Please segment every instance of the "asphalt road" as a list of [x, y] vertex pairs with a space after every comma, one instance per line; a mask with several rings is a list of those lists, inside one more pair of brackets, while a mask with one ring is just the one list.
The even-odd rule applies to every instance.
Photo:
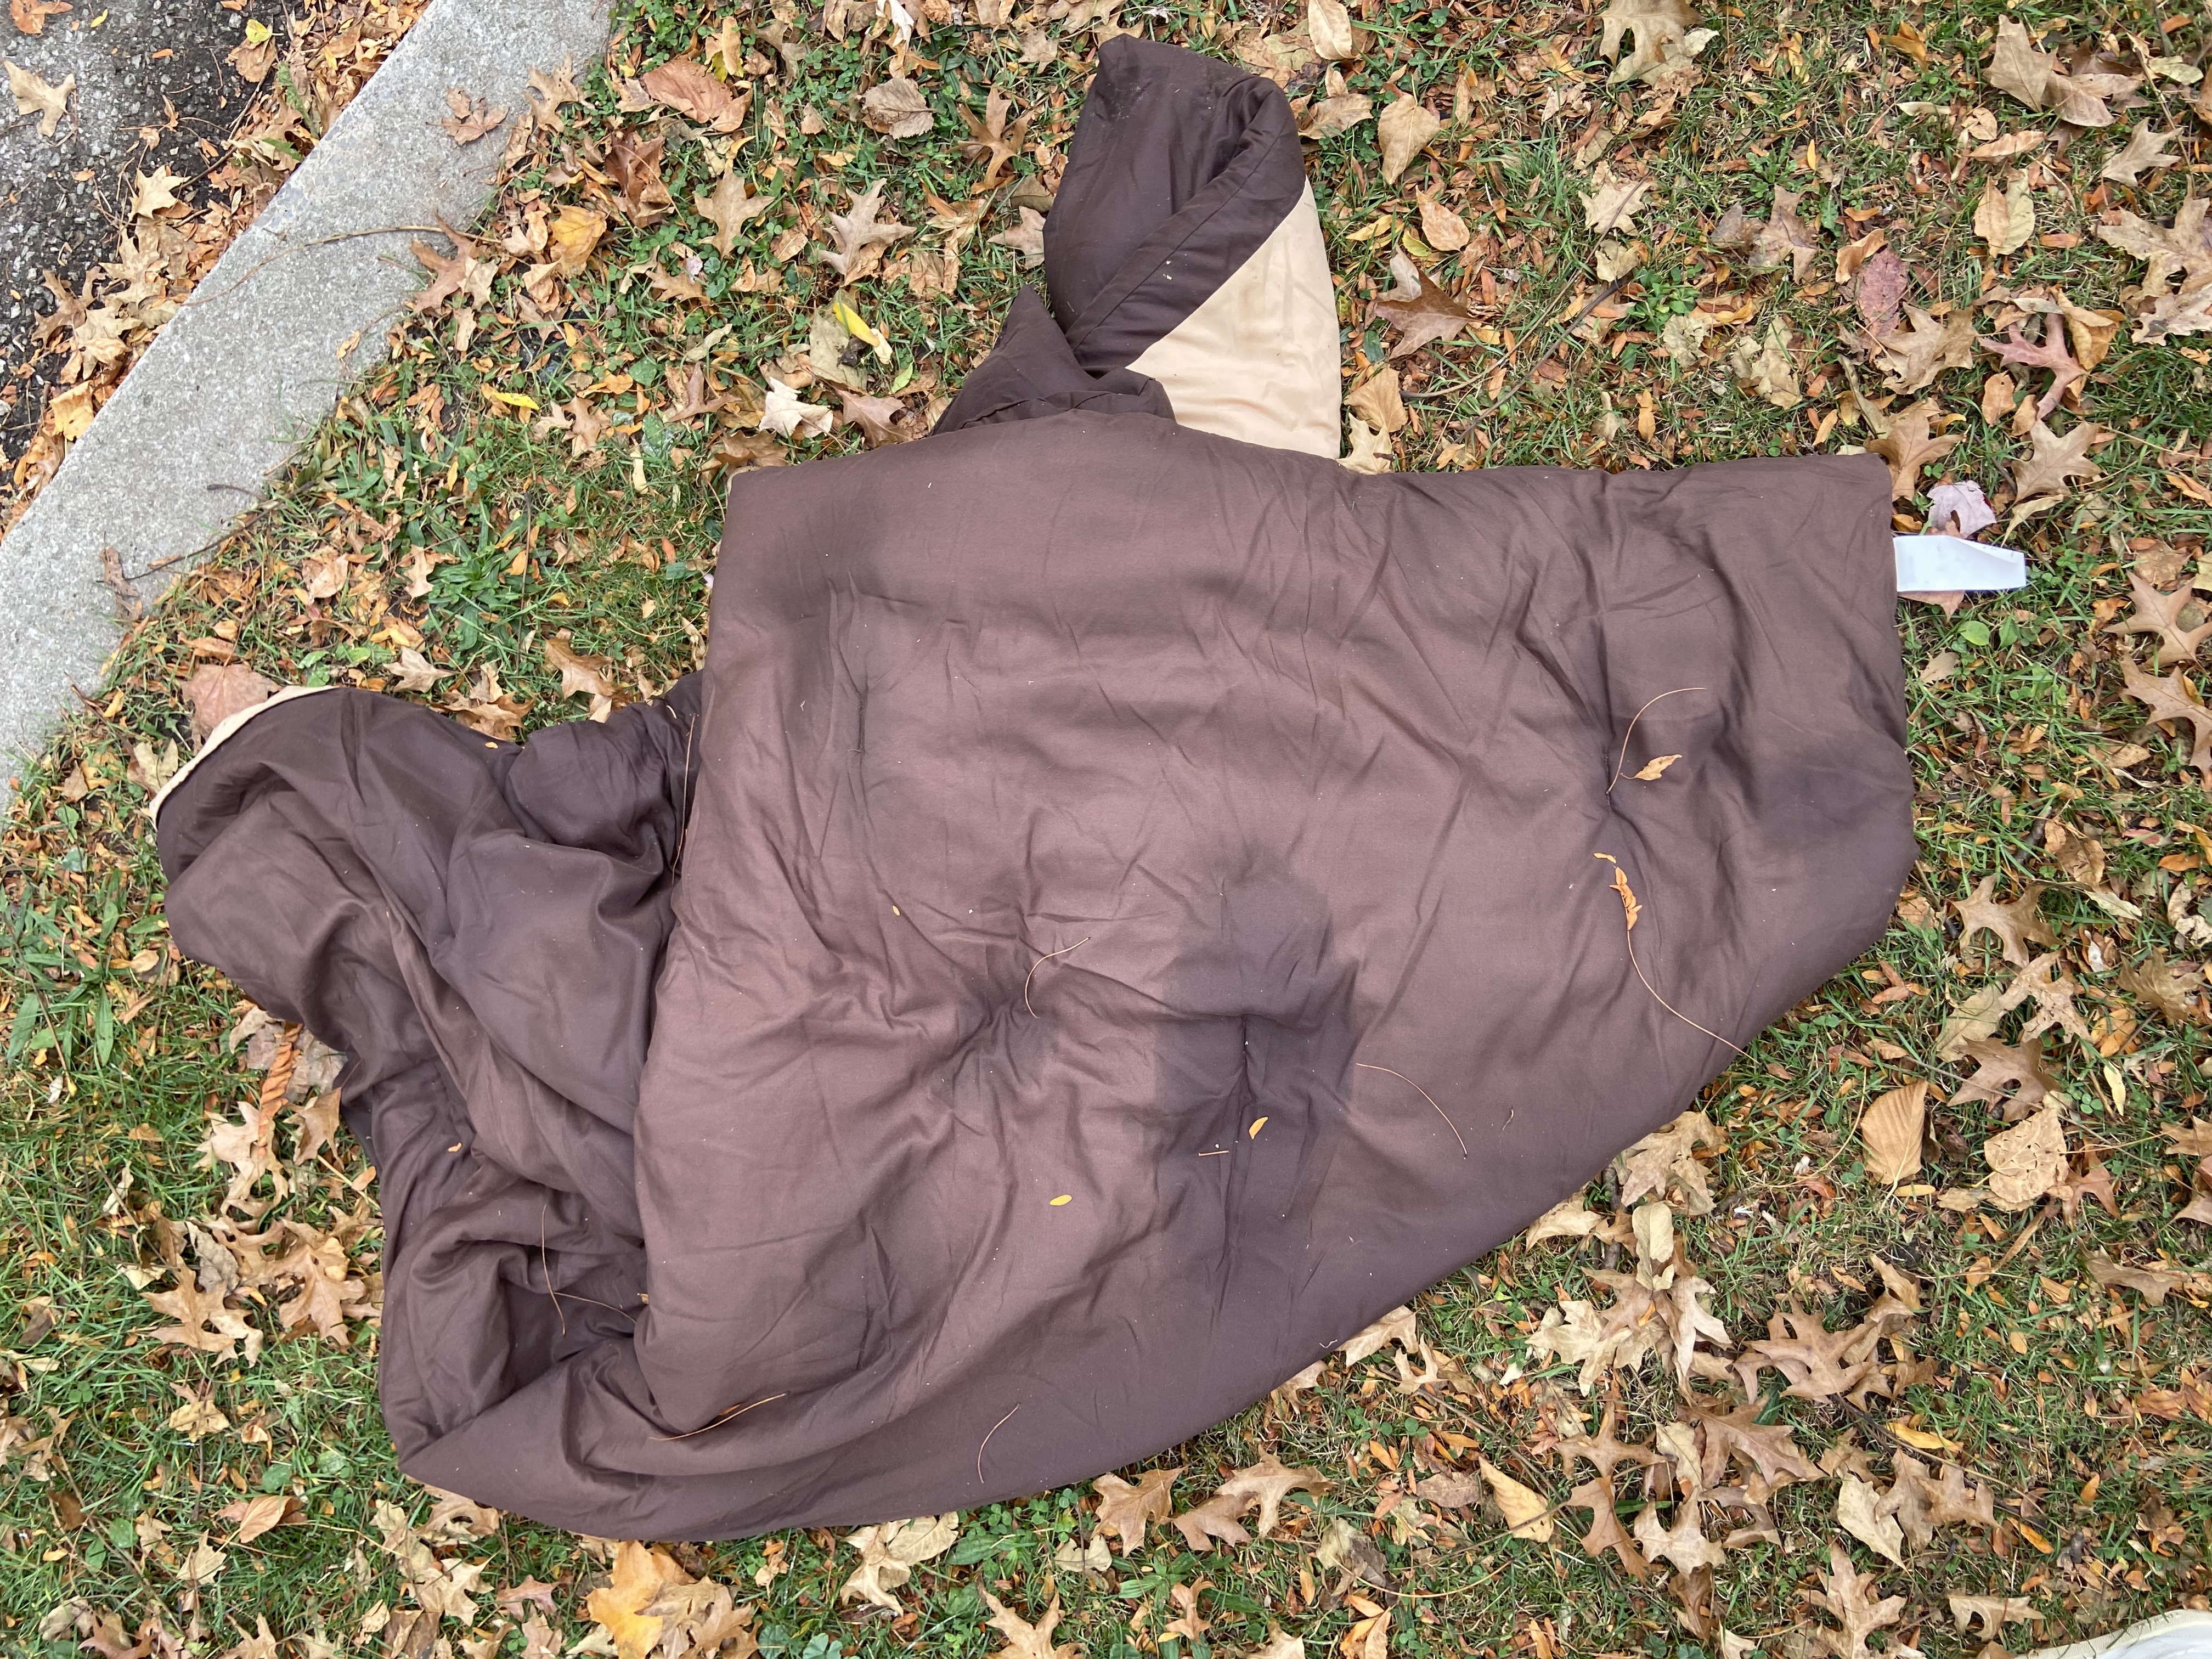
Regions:
[[225, 61], [253, 15], [282, 33], [283, 13], [275, 0], [253, 0], [234, 11], [213, 0], [75, 0], [73, 9], [47, 15], [40, 35], [27, 35], [0, 13], [0, 57], [53, 84], [76, 78], [70, 110], [52, 137], [41, 137], [38, 114], [21, 114], [0, 82], [0, 375], [15, 395], [13, 408], [0, 406], [0, 457], [12, 464], [33, 433], [44, 400], [33, 361], [33, 329], [55, 303], [43, 280], [50, 271], [76, 289], [94, 264], [110, 257], [127, 216], [137, 174], [162, 165], [195, 182], [220, 163], [223, 145], [257, 91]]

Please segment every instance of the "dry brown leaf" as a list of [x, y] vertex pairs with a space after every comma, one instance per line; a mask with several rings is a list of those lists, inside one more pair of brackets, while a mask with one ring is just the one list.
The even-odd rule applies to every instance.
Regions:
[[2012, 1212], [2027, 1208], [2050, 1194], [2066, 1174], [2069, 1157], [2061, 1115], [2056, 1105], [2046, 1103], [2022, 1123], [1990, 1137], [1984, 1144], [1982, 1152], [1992, 1172], [1987, 1187], [1993, 1203]]
[[638, 83], [653, 101], [720, 132], [733, 131], [743, 121], [746, 104], [702, 64], [680, 58], [664, 63], [641, 76]]
[[574, 204], [562, 205], [549, 228], [549, 251], [553, 254], [555, 267], [561, 276], [572, 279], [582, 274], [591, 255], [610, 223], [605, 215]]
[[1472, 238], [1465, 221], [1455, 210], [1425, 194], [1418, 202], [1422, 239], [1434, 249], [1448, 252], [1464, 248]]
[[2169, 1292], [2191, 1282], [2191, 1273], [2166, 1267], [2130, 1267], [2114, 1262], [2102, 1249], [2091, 1252], [2087, 1263], [2091, 1276], [2098, 1284], [2107, 1288], [2122, 1287], [2137, 1291], [2151, 1307], [2161, 1307]]
[[1803, 193], [1780, 188], [1775, 190], [1771, 216], [1751, 243], [1749, 264], [1753, 270], [1790, 268], [1794, 282], [1803, 282], [1820, 252], [1815, 230], [1796, 214]]
[[695, 193], [694, 208], [716, 228], [709, 244], [726, 258], [733, 250], [744, 224], [769, 209], [770, 198], [752, 192], [746, 180], [732, 167], [725, 167], [713, 191]]
[[1968, 366], [1973, 362], [1974, 334], [1970, 311], [1954, 310], [1940, 323], [1929, 313], [1909, 304], [1904, 310], [1910, 326], [1905, 331], [1881, 337], [1875, 342], [1889, 390], [1911, 393], [1925, 388], [1943, 371]]
[[74, 75], [66, 76], [59, 84], [47, 82], [33, 72], [9, 61], [4, 65], [19, 116], [39, 115], [38, 131], [42, 137], [52, 137], [67, 111], [70, 98], [76, 85]]
[[1538, 1543], [1549, 1543], [1556, 1529], [1548, 1512], [1550, 1507], [1541, 1495], [1497, 1469], [1486, 1457], [1479, 1458], [1479, 1468], [1489, 1487], [1492, 1498], [1506, 1520], [1511, 1535]]
[[1917, 494], [1920, 471], [1940, 461], [1963, 441], [1957, 434], [1937, 438], [1930, 436], [1930, 419], [1940, 412], [1936, 405], [1925, 400], [1890, 416], [1887, 434], [1869, 440], [1865, 447], [1869, 452], [1882, 457], [1890, 467], [1893, 500], [1907, 500]]
[[[2187, 586], [2172, 594], [2162, 592], [2137, 573], [2130, 572], [2130, 583], [2136, 610], [2130, 615], [2106, 625], [2101, 631], [2112, 634], [2151, 633], [2160, 642], [2154, 665], [2162, 668], [2196, 659], [2197, 649], [2212, 634], [2212, 602]], [[2185, 618], [2193, 613], [2198, 619], [2194, 625], [2186, 625]]]
[[449, 113], [441, 124], [457, 144], [470, 144], [490, 134], [503, 124], [510, 112], [507, 106], [491, 106], [488, 100], [459, 88], [451, 88], [445, 96]]
[[1370, 303], [1369, 317], [1382, 317], [1403, 331], [1388, 355], [1393, 359], [1407, 356], [1427, 345], [1453, 338], [1474, 320], [1467, 307], [1424, 271], [1415, 269], [1418, 292], [1408, 296], [1401, 287]]
[[1419, 1346], [1415, 1315], [1410, 1305], [1403, 1305], [1387, 1313], [1341, 1345], [1341, 1353], [1346, 1365], [1353, 1365], [1395, 1342], [1410, 1352]]
[[1868, 1175], [1893, 1187], [1921, 1169], [1921, 1149], [1925, 1132], [1926, 1102], [1930, 1085], [1924, 1079], [1884, 1093], [1868, 1108], [1858, 1127], [1866, 1149], [1865, 1165]]
[[894, 138], [921, 137], [931, 131], [935, 122], [922, 91], [914, 81], [902, 76], [894, 76], [866, 90], [861, 100], [861, 120], [872, 130]]
[[1291, 1490], [1304, 1490], [1316, 1493], [1327, 1491], [1331, 1482], [1316, 1468], [1285, 1467], [1271, 1453], [1254, 1466], [1236, 1470], [1217, 1490], [1217, 1496], [1237, 1503], [1237, 1515], [1242, 1515], [1245, 1507], [1255, 1504], [1259, 1506], [1258, 1536], [1271, 1536], [1278, 1522], [1280, 1501]]
[[1665, 1527], [1659, 1520], [1656, 1505], [1648, 1505], [1638, 1515], [1633, 1529], [1635, 1538], [1650, 1560], [1668, 1560], [1684, 1575], [1723, 1564], [1727, 1557], [1724, 1547], [1708, 1540], [1704, 1534], [1697, 1504], [1691, 1502], [1679, 1503], [1673, 1528]]
[[1354, 389], [1345, 401], [1347, 410], [1388, 435], [1407, 426], [1408, 418], [1401, 400], [1400, 376], [1395, 368], [1387, 363]]
[[1838, 1526], [1899, 1567], [1905, 1565], [1903, 1530], [1896, 1520], [1881, 1511], [1879, 1496], [1875, 1487], [1847, 1471], [1840, 1480], [1835, 1514]]
[[2021, 502], [2039, 495], [2063, 494], [2073, 478], [2094, 481], [2101, 477], [2100, 470], [2087, 458], [2091, 446], [2104, 434], [2104, 429], [2086, 420], [2079, 422], [2063, 437], [2053, 432], [2039, 418], [2029, 430], [2033, 452], [2027, 461], [2014, 464], [2013, 476], [2016, 496]]
[[1823, 1589], [1812, 1598], [1834, 1617], [1841, 1627], [1840, 1632], [1820, 1629], [1814, 1633], [1821, 1649], [1837, 1659], [1869, 1659], [1866, 1638], [1872, 1632], [1899, 1624], [1907, 1603], [1905, 1597], [1878, 1598], [1875, 1581], [1858, 1575], [1842, 1546], [1831, 1543], [1830, 1572], [1823, 1576]]
[[957, 1512], [863, 1527], [848, 1535], [844, 1542], [861, 1554], [860, 1565], [837, 1593], [839, 1602], [861, 1599], [897, 1614], [902, 1608], [890, 1592], [910, 1579], [914, 1567], [949, 1550], [960, 1536]]
[[1149, 1523], [1167, 1522], [1172, 1509], [1171, 1486], [1175, 1479], [1182, 1472], [1181, 1465], [1169, 1469], [1146, 1471], [1134, 1484], [1110, 1473], [1092, 1483], [1101, 1499], [1095, 1524], [1101, 1530], [1116, 1534], [1120, 1541], [1120, 1553], [1126, 1557], [1146, 1542]]
[[878, 218], [885, 181], [878, 179], [866, 191], [854, 194], [848, 213], [829, 216], [835, 248], [817, 251], [817, 256], [830, 266], [848, 287], [872, 273], [880, 263], [884, 247], [914, 234], [912, 228]]
[[1345, 6], [1338, 0], [1308, 0], [1306, 32], [1316, 56], [1323, 60], [1350, 61], [1358, 55], [1355, 33]]
[[1595, 191], [1581, 198], [1587, 228], [1600, 236], [1619, 232], [1628, 233], [1634, 231], [1633, 218], [1651, 188], [1649, 179], [1625, 179], [1617, 177], [1608, 164], [1600, 161], [1594, 173]]
[[1974, 233], [1988, 244], [1992, 257], [2006, 257], [2023, 247], [2034, 234], [2035, 215], [2024, 173], [2001, 188], [1995, 178], [1986, 180], [1973, 220]]
[[[1681, 46], [1692, 17], [1685, 0], [1612, 0], [1601, 17], [1601, 52], [1609, 60], [1619, 60], [1608, 80], [1615, 84], [1638, 78], [1664, 63], [1668, 48]], [[1633, 38], [1633, 50], [1625, 60], [1619, 58], [1624, 34]]]
[[1423, 104], [1408, 94], [1402, 94], [1377, 117], [1377, 132], [1382, 155], [1382, 171], [1384, 182], [1395, 184], [1415, 157], [1442, 129], [1443, 123]]
[[1715, 1206], [1702, 1164], [1694, 1155], [1698, 1148], [1717, 1149], [1724, 1144], [1717, 1128], [1704, 1112], [1692, 1109], [1631, 1146], [1616, 1158], [1620, 1178], [1619, 1205], [1627, 1209], [1648, 1196], [1660, 1197], [1690, 1216], [1709, 1214]]
[[198, 667], [180, 688], [180, 694], [190, 708], [194, 741], [204, 741], [210, 732], [225, 720], [247, 708], [262, 704], [279, 689], [276, 684], [243, 664], [234, 663]]
[[2131, 659], [2123, 659], [2123, 680], [2126, 695], [2147, 705], [2147, 719], [2153, 723], [2185, 722], [2195, 735], [2191, 763], [2200, 769], [2208, 788], [2212, 788], [2212, 713], [2196, 699], [2194, 690], [2178, 668], [2162, 680], [2153, 677]]
[[981, 1593], [992, 1614], [986, 1623], [1006, 1637], [1008, 1644], [998, 1651], [991, 1659], [1079, 1659], [1078, 1648], [1072, 1644], [1054, 1645], [1049, 1638], [1060, 1617], [1060, 1603], [1056, 1594], [1041, 1620], [1034, 1626], [1010, 1611], [987, 1589]]
[[1966, 900], [1952, 902], [1961, 924], [1960, 945], [1968, 944], [1978, 932], [1987, 931], [1997, 936], [2004, 961], [2023, 968], [2031, 959], [2030, 943], [2056, 945], [2057, 939], [2038, 912], [2043, 886], [2029, 883], [2018, 899], [2001, 905], [1993, 897], [1996, 876], [1985, 877]]

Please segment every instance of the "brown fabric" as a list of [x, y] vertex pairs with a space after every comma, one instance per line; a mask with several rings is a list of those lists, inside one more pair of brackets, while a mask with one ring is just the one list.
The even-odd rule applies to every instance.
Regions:
[[[159, 835], [179, 944], [349, 1053], [348, 1115], [373, 1143], [389, 1231], [380, 1390], [403, 1467], [422, 1480], [599, 1535], [713, 1537], [940, 1512], [1090, 1476], [1168, 1446], [1246, 1405], [1390, 1306], [1490, 1249], [1690, 1101], [1730, 1052], [1660, 1006], [1630, 962], [1615, 867], [1642, 901], [1636, 960], [1675, 1009], [1741, 1044], [1878, 934], [1912, 855], [1885, 469], [1874, 457], [1761, 461], [1621, 476], [1541, 470], [1361, 477], [1325, 460], [1082, 404], [1090, 373], [1049, 328], [1024, 347], [1034, 414], [732, 482], [705, 672], [658, 704], [497, 745], [415, 707], [342, 691], [270, 708], [204, 760], [162, 805]], [[1658, 753], [1682, 755], [1656, 783], [1626, 777]]]

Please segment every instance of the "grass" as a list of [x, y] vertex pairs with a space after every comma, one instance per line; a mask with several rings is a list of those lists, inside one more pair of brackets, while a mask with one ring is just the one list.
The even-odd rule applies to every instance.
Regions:
[[[2021, 1596], [2041, 1621], [2006, 1625], [2010, 1648], [2064, 1641], [2209, 1591], [2212, 1424], [2151, 1394], [2212, 1363], [2201, 1276], [2155, 1307], [2089, 1274], [2094, 1253], [2129, 1263], [2207, 1261], [2187, 1164], [2158, 1134], [2201, 1109], [2208, 1087], [2203, 1024], [2161, 1016], [2122, 977], [2158, 951], [2201, 960], [2172, 920], [2176, 895], [2206, 896], [2212, 812], [2185, 748], [2119, 690], [2123, 645], [2100, 629], [2124, 610], [2130, 560], [2198, 550], [2212, 390], [2190, 343], [2137, 345], [2124, 331], [2084, 391], [2081, 412], [2116, 434], [2100, 477], [2014, 530], [2031, 587], [1960, 607], [1902, 606], [1922, 857], [1897, 920], [1861, 963], [1792, 1012], [1697, 1103], [1717, 1121], [1711, 1215], [1677, 1218], [1686, 1255], [1716, 1285], [1713, 1306], [1740, 1342], [1794, 1301], [1834, 1328], [1856, 1322], [1878, 1292], [1876, 1255], [1920, 1275], [1928, 1305], [1908, 1334], [1932, 1366], [1869, 1416], [1763, 1379], [1762, 1414], [1836, 1468], [1883, 1475], [1901, 1444], [1890, 1426], [1948, 1442], [2001, 1524], [1951, 1528], [1896, 1568], [1836, 1530], [1832, 1478], [1780, 1489], [1775, 1541], [1749, 1542], [1714, 1571], [1701, 1638], [1680, 1613], [1680, 1583], [1647, 1584], [1486, 1513], [1407, 1529], [1377, 1508], [1418, 1460], [1474, 1452], [1556, 1503], [1571, 1483], [1555, 1453], [1574, 1368], [1533, 1364], [1526, 1340], [1560, 1298], [1594, 1297], [1599, 1246], [1516, 1241], [1422, 1299], [1423, 1334], [1473, 1373], [1465, 1389], [1408, 1394], [1387, 1353], [1254, 1410], [1158, 1462], [1187, 1469], [1176, 1507], [1268, 1452], [1328, 1472], [1327, 1493], [1294, 1495], [1272, 1538], [1208, 1557], [1170, 1533], [1103, 1575], [1054, 1565], [1061, 1543], [1088, 1537], [1088, 1492], [1072, 1488], [963, 1516], [961, 1540], [917, 1570], [896, 1619], [839, 1606], [855, 1557], [822, 1533], [686, 1549], [686, 1565], [755, 1595], [763, 1650], [800, 1655], [983, 1654], [986, 1590], [1035, 1619], [1056, 1594], [1083, 1653], [1186, 1652], [1174, 1592], [1206, 1581], [1204, 1647], [1255, 1647], [1279, 1621], [1320, 1652], [1367, 1616], [1333, 1593], [1315, 1549], [1341, 1519], [1385, 1564], [1392, 1653], [1644, 1652], [1717, 1648], [1720, 1628], [1773, 1653], [1814, 1652], [1813, 1606], [1832, 1541], [1905, 1600], [1876, 1640], [1975, 1652], [1951, 1594]], [[143, 812], [149, 775], [190, 746], [180, 679], [226, 651], [283, 680], [385, 687], [416, 648], [453, 674], [432, 698], [495, 672], [529, 728], [582, 712], [562, 698], [544, 646], [560, 631], [635, 690], [690, 668], [719, 531], [714, 431], [672, 423], [670, 409], [692, 366], [737, 393], [788, 353], [836, 289], [829, 268], [787, 245], [886, 179], [886, 216], [927, 226], [929, 198], [975, 193], [955, 109], [1013, 99], [1049, 172], [1079, 106], [1086, 39], [1060, 40], [1052, 65], [1018, 58], [1021, 31], [941, 27], [918, 44], [937, 129], [892, 141], [852, 118], [888, 44], [810, 28], [790, 9], [738, 15], [749, 50], [781, 19], [797, 67], [758, 92], [738, 167], [775, 198], [726, 258], [689, 209], [720, 159], [707, 142], [671, 137], [665, 183], [677, 207], [655, 223], [617, 222], [587, 270], [541, 315], [503, 273], [463, 342], [457, 306], [413, 319], [265, 504], [134, 630], [106, 696], [26, 769], [0, 845], [0, 1646], [73, 1651], [85, 1619], [163, 1622], [216, 1652], [265, 1620], [288, 1653], [376, 1648], [404, 1584], [373, 1514], [429, 1498], [397, 1474], [374, 1401], [373, 1328], [348, 1344], [279, 1333], [273, 1310], [246, 1305], [270, 1340], [254, 1364], [221, 1362], [152, 1339], [165, 1230], [210, 1213], [222, 1195], [199, 1149], [258, 1085], [226, 1045], [240, 994], [169, 951]], [[1371, 122], [1310, 154], [1356, 370], [1381, 362], [1391, 337], [1364, 306], [1426, 188], [1477, 233], [1469, 252], [1434, 263], [1440, 281], [1477, 292], [1479, 261], [1498, 295], [1476, 336], [1401, 362], [1399, 465], [1469, 445], [1484, 465], [1675, 465], [1865, 441], [1844, 406], [1847, 363], [1872, 394], [1850, 300], [1828, 282], [1834, 248], [1882, 227], [1917, 282], [1915, 302], [1972, 303], [1987, 258], [1972, 228], [1984, 165], [1955, 136], [1977, 105], [2007, 131], [2051, 123], [1978, 81], [2000, 15], [2063, 41], [2156, 38], [2184, 58], [2212, 45], [2203, 19], [1976, 3], [1943, 12], [1828, 1], [1770, 14], [1726, 8], [1671, 120], [1639, 128], [1653, 94], [1607, 86], [1594, 12], [1370, 4], [1375, 44], [1346, 74], [1380, 104], [1407, 87], [1444, 109], [1470, 76], [1468, 110], [1395, 186], [1382, 181]], [[2042, 913], [2062, 944], [2089, 1039], [2051, 1050], [2075, 1150], [2110, 1170], [2118, 1213], [1944, 1210], [2002, 1125], [1992, 1111], [1943, 1105], [1964, 1073], [1936, 1051], [1946, 1013], [1978, 989], [2010, 982], [1989, 940], [1963, 941], [1948, 904], [1993, 874], [2005, 896], [2049, 883]], [[863, 365], [880, 393], [960, 380], [1023, 277], [1002, 200], [963, 252], [952, 296], [859, 285], [890, 364]], [[720, 21], [648, 3], [618, 8], [616, 73], [586, 89], [503, 190], [487, 235], [524, 234], [542, 211], [587, 196], [588, 149], [646, 118], [618, 112], [615, 80], [686, 52]], [[2035, 192], [2041, 239], [1997, 274], [2014, 289], [2062, 283], [2076, 304], [2118, 307], [2141, 267], [2097, 242], [2087, 201], [2127, 125], [2075, 135]], [[1601, 338], [1571, 337], [1567, 316], [1601, 288], [1574, 150], [1620, 122], [1605, 155], [1653, 179], [1648, 254]], [[520, 1522], [464, 1553], [484, 1587], [554, 1584], [563, 1650], [608, 1565], [593, 1547]], [[1821, 261], [1801, 285], [1715, 250], [1706, 233], [1729, 207], [1805, 191]], [[1893, 1192], [1866, 1176], [1855, 1125], [1870, 1097], [1917, 1077], [1935, 1083], [1929, 1168]], [[1964, 440], [1943, 466], [1999, 494], [2024, 444], [1977, 412], [1985, 365], [1946, 374], [1928, 393]], [[1789, 410], [1747, 394], [1725, 347], [1782, 319], [1807, 399]], [[327, 1230], [359, 1203], [349, 1145], [294, 1171], [282, 1213]], [[1147, 7], [1124, 21], [1218, 51], [1268, 10]], [[1614, 1375], [1624, 1437], [1649, 1441], [1680, 1408], [1657, 1365]], [[2138, 916], [2101, 904], [2053, 861], [2042, 825], [2059, 817], [2106, 860], [2104, 887]], [[250, 1493], [292, 1492], [304, 1522], [237, 1546], [220, 1511]], [[1700, 298], [1734, 315], [1699, 362], [1665, 359], [1659, 331]], [[518, 1652], [520, 1620], [485, 1597], [439, 1638]], [[2184, 167], [2103, 201], [2165, 222], [2196, 175]], [[617, 424], [580, 456], [568, 432], [532, 423], [582, 393]], [[2209, 159], [2180, 87], [2158, 88], [2187, 161]], [[335, 550], [352, 555], [346, 586], [311, 602], [305, 572]], [[203, 1536], [227, 1559], [197, 1591], [179, 1576]], [[195, 1398], [229, 1425], [198, 1440], [170, 1425]], [[1911, 21], [1925, 61], [1869, 40]], [[794, 459], [860, 446], [849, 431], [792, 445]], [[357, 1272], [374, 1266], [374, 1231], [356, 1241]]]

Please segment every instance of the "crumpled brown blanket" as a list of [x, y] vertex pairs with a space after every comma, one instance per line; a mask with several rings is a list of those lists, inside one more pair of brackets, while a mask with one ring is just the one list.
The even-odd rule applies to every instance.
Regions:
[[1291, 118], [1274, 87], [1203, 58], [1126, 39], [1108, 45], [1047, 233], [1051, 309], [1029, 293], [933, 437], [732, 481], [705, 670], [655, 702], [499, 744], [416, 705], [346, 690], [283, 696], [228, 724], [159, 805], [175, 939], [346, 1054], [345, 1115], [376, 1163], [387, 1234], [381, 1402], [407, 1472], [501, 1507], [599, 1535], [708, 1538], [942, 1512], [1084, 1478], [1155, 1452], [1237, 1411], [1395, 1304], [1491, 1249], [1686, 1104], [1741, 1044], [1855, 956], [1882, 927], [1912, 854], [1886, 470], [1871, 457], [1750, 461], [1656, 474], [1525, 470], [1363, 477], [1337, 465], [1337, 324]]

